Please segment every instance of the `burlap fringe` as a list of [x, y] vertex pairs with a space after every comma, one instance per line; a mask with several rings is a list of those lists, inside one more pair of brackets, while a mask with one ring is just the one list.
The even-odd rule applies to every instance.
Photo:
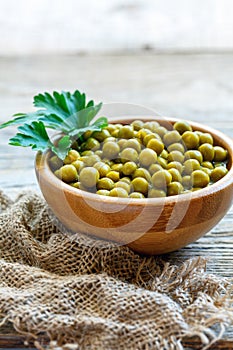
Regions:
[[[185, 261], [181, 264], [172, 264], [158, 257], [143, 257], [113, 243], [96, 240], [79, 233], [71, 234], [56, 221], [42, 198], [34, 193], [21, 193], [14, 202], [1, 192], [0, 197], [0, 302], [1, 326], [10, 321], [18, 332], [25, 335], [28, 342], [33, 340], [37, 349], [62, 350], [84, 350], [145, 349], [183, 350], [182, 339], [198, 336], [205, 350], [224, 336], [225, 329], [233, 324], [232, 287], [230, 280], [206, 273], [206, 259], [198, 258]], [[48, 345], [43, 345], [42, 337], [48, 338]]]

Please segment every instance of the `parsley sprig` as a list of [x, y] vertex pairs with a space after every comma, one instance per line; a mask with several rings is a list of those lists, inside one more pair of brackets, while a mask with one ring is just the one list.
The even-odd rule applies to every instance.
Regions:
[[[21, 113], [15, 114], [11, 120], [0, 125], [0, 129], [10, 126], [19, 125], [17, 134], [8, 141], [10, 145], [26, 147], [30, 147], [34, 150], [40, 151], [44, 151], [48, 149], [52, 150], [59, 158], [63, 160], [71, 148], [72, 143], [82, 138], [83, 133], [88, 130], [93, 131], [98, 131], [108, 125], [107, 118], [101, 117], [92, 122], [102, 107], [102, 103], [94, 104], [94, 100], [86, 101], [86, 95], [77, 90], [73, 94], [69, 92], [63, 92], [59, 93], [54, 91], [52, 95], [47, 92], [34, 96], [33, 105], [39, 109], [31, 113]], [[47, 132], [46, 128], [56, 130], [60, 132], [64, 135], [55, 146], [51, 140]]]

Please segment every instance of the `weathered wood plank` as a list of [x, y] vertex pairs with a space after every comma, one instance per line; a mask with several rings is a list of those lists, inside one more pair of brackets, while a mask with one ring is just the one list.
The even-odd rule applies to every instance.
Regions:
[[[18, 349], [35, 349], [34, 344], [34, 339], [26, 338], [23, 334], [19, 334], [15, 331], [10, 323], [8, 323], [1, 327], [0, 340], [0, 349], [4, 348], [17, 350]], [[197, 350], [201, 349], [202, 345], [200, 341], [196, 336], [192, 338], [185, 338], [182, 343], [185, 347], [188, 350], [192, 349]], [[208, 348], [211, 350], [228, 350], [233, 348], [233, 341], [224, 339], [224, 340], [219, 341]], [[48, 337], [43, 335], [39, 335], [38, 339], [42, 345], [46, 346], [49, 341]]]
[[36, 93], [47, 90], [58, 89], [67, 89], [71, 90], [78, 88], [88, 92], [89, 96], [105, 102], [115, 102], [140, 104], [153, 108], [164, 115], [188, 118], [198, 121], [206, 121], [209, 125], [221, 127], [231, 133], [233, 129], [233, 120], [232, 116], [233, 104], [232, 94], [233, 86], [232, 54], [219, 55], [170, 55], [132, 54], [128, 55], [61, 56], [27, 57], [6, 59], [0, 57], [0, 120], [5, 120], [14, 113], [19, 111], [30, 110], [32, 97]]

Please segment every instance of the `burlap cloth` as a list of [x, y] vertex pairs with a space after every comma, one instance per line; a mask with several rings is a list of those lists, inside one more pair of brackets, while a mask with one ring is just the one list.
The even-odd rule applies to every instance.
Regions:
[[205, 261], [201, 258], [185, 261], [182, 265], [169, 264], [158, 257], [141, 257], [125, 247], [120, 247], [112, 243], [96, 240], [79, 233], [71, 235], [56, 225], [45, 202], [39, 195], [30, 192], [21, 194], [14, 202], [0, 192], [0, 251], [1, 255], [0, 266], [1, 281], [0, 292], [0, 308], [2, 323], [11, 322], [15, 329], [34, 339], [37, 348], [41, 348], [40, 337], [43, 333], [51, 340], [47, 347], [53, 349], [128, 349], [183, 349], [182, 342], [183, 337], [198, 335], [203, 343], [203, 348], [221, 338], [226, 326], [232, 324], [233, 316], [230, 297], [230, 281], [223, 278], [207, 274], [205, 270]]

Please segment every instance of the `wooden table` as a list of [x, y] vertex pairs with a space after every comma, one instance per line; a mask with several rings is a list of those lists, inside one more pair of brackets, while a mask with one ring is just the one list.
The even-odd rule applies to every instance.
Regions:
[[[163, 115], [172, 116], [205, 123], [233, 137], [233, 54], [179, 55], [170, 55], [130, 54], [132, 55], [120, 55], [70, 56], [62, 57], [52, 56], [12, 58], [0, 58], [0, 122], [10, 119], [11, 115], [17, 112], [31, 111], [32, 96], [39, 92], [58, 90], [73, 90], [77, 88], [88, 93], [88, 96], [98, 101], [140, 104], [154, 109]], [[198, 241], [179, 251], [171, 254], [171, 258], [182, 259], [189, 257], [201, 256], [209, 258], [208, 272], [227, 277], [233, 277], [233, 207], [218, 226]], [[12, 196], [22, 189], [29, 188], [38, 191], [34, 170], [34, 155], [31, 150], [12, 147], [7, 145], [8, 138], [14, 135], [16, 129], [11, 128], [0, 131], [0, 188]], [[10, 326], [1, 327], [0, 342], [0, 348], [16, 348], [25, 347], [22, 336], [18, 335]], [[211, 349], [233, 349], [233, 331], [229, 330], [225, 339], [214, 345]], [[199, 349], [201, 344], [194, 340], [186, 344], [191, 349]]]

